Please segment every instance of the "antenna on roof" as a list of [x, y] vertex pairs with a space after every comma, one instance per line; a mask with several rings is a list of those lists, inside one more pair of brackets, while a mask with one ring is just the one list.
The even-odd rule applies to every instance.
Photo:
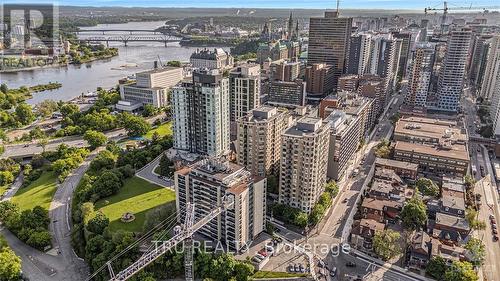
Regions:
[[340, 0], [337, 0], [336, 5], [337, 17], [339, 17], [340, 13], [339, 8], [339, 4]]

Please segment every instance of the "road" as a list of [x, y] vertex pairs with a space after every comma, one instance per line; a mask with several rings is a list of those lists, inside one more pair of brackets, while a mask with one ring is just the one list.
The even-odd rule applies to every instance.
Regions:
[[172, 179], [166, 179], [162, 177], [158, 176], [160, 175], [156, 173], [155, 174], [154, 169], [159, 165], [160, 159], [163, 154], [161, 154], [152, 161], [142, 168], [137, 171], [135, 175], [145, 180], [157, 185], [172, 189], [174, 189], [174, 183]]
[[[29, 157], [43, 152], [43, 148], [37, 143], [20, 143], [18, 144], [5, 145], [5, 149], [4, 153], [0, 157], [1, 158], [18, 158]], [[70, 136], [68, 137], [57, 138], [49, 141], [45, 147], [45, 151], [55, 151], [59, 145], [63, 143], [69, 146], [74, 147], [87, 147], [87, 142], [83, 140], [83, 136]], [[118, 141], [127, 137], [125, 129], [117, 129], [105, 133], [108, 139]], [[156, 119], [161, 119], [165, 117], [164, 113], [155, 116], [147, 119], [148, 123], [152, 124]]]
[[[500, 243], [492, 240], [492, 229], [489, 220], [490, 214], [493, 214], [498, 222], [500, 218], [500, 208], [498, 199], [497, 186], [496, 181], [487, 149], [482, 145], [469, 141], [469, 149], [471, 157], [471, 164], [475, 166], [477, 171], [474, 177], [478, 182], [475, 187], [475, 193], [481, 194], [482, 201], [482, 205], [479, 211], [479, 219], [486, 222], [486, 229], [478, 232], [477, 237], [482, 240], [485, 245], [486, 251], [486, 257], [485, 262], [482, 268], [483, 276], [488, 280], [500, 280], [500, 268], [497, 263], [500, 259]], [[468, 89], [466, 90], [462, 101], [464, 110], [465, 123], [469, 136], [479, 136], [476, 132], [476, 123], [479, 119], [477, 115], [475, 100]], [[481, 166], [483, 169], [483, 174], [481, 171]]]
[[[332, 255], [320, 250], [323, 245], [341, 245], [341, 239], [343, 230], [346, 225], [349, 214], [353, 208], [362, 188], [364, 182], [375, 160], [374, 148], [379, 141], [385, 138], [389, 138], [392, 134], [393, 126], [389, 119], [393, 114], [397, 113], [399, 108], [404, 100], [403, 95], [397, 94], [391, 99], [374, 130], [371, 139], [359, 153], [354, 158], [346, 174], [350, 175], [353, 170], [359, 168], [359, 174], [355, 177], [348, 177], [339, 182], [340, 191], [331, 208], [323, 221], [319, 223], [317, 227], [311, 230], [307, 238], [303, 237], [296, 240], [299, 245], [307, 245], [312, 246], [313, 251], [317, 257], [323, 259], [329, 267], [337, 267], [337, 276], [333, 278], [327, 276], [319, 280], [349, 280], [346, 274], [363, 276], [370, 272], [367, 270], [369, 263], [357, 257], [343, 254], [334, 258]], [[409, 277], [406, 278], [393, 270], [381, 269], [377, 267], [375, 276], [379, 276], [385, 280], [416, 280]], [[345, 266], [347, 261], [355, 261], [359, 266], [353, 269]], [[281, 229], [281, 234], [290, 237], [299, 234], [289, 233], [282, 233], [286, 231]], [[361, 160], [365, 155], [365, 161]]]
[[71, 228], [72, 224], [71, 219], [71, 206], [73, 193], [81, 179], [87, 170], [90, 163], [96, 156], [101, 149], [97, 149], [91, 153], [83, 163], [76, 169], [59, 185], [53, 198], [49, 210], [49, 214], [51, 221], [49, 228], [52, 236], [53, 241], [54, 251], [63, 262], [66, 263], [66, 268], [73, 273], [71, 276], [60, 280], [84, 280], [88, 274], [87, 264], [81, 259], [77, 257], [72, 248], [71, 243]]
[[[0, 157], [5, 158], [11, 158], [28, 157], [33, 155], [43, 153], [43, 148], [37, 143], [20, 143], [22, 144], [5, 145], [5, 151]], [[82, 136], [72, 136], [70, 137], [58, 138], [48, 142], [45, 148], [46, 151], [53, 151], [57, 150], [58, 146], [63, 143], [71, 147], [84, 147], [88, 146], [85, 140], [84, 141]], [[123, 138], [127, 137], [125, 129], [119, 129], [104, 133], [108, 139], [116, 140], [117, 141]]]

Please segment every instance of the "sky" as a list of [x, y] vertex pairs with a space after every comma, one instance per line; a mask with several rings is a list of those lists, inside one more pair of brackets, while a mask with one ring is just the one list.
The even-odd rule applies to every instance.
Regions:
[[[244, 1], [230, 0], [138, 0], [134, 1], [124, 0], [61, 0], [57, 1], [41, 0], [22, 0], [10, 1], [8, 0], [4, 2], [31, 3], [55, 3], [61, 5], [90, 6], [104, 6], [143, 7], [192, 7], [209, 8], [213, 7], [232, 8], [287, 8], [285, 9], [302, 8], [320, 9], [333, 8], [336, 6], [336, 0], [248, 0]], [[366, 9], [415, 9], [420, 10], [426, 7], [438, 7], [442, 6], [443, 1], [433, 0], [341, 0], [340, 4], [341, 8]], [[449, 7], [474, 6], [483, 6], [500, 5], [500, 0], [484, 0], [456, 1], [452, 0], [448, 2]]]

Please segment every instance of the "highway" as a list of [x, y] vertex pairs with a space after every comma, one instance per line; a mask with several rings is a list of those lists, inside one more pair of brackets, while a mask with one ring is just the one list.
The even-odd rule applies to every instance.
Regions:
[[[24, 143], [8, 145], [5, 146], [5, 151], [0, 157], [3, 158], [16, 158], [29, 157], [33, 155], [39, 154], [43, 152], [43, 147], [37, 143]], [[69, 137], [66, 137], [50, 140], [47, 144], [45, 148], [46, 151], [53, 151], [57, 150], [58, 146], [63, 143], [71, 147], [86, 147], [87, 143], [82, 136], [73, 136]], [[125, 129], [119, 129], [104, 133], [108, 138], [116, 141], [127, 137]]]
[[[0, 155], [0, 158], [19, 158], [30, 157], [34, 155], [39, 154], [43, 152], [43, 147], [37, 142], [24, 142], [26, 143], [11, 144], [5, 145], [5, 149], [4, 153]], [[55, 151], [59, 145], [63, 143], [69, 146], [74, 147], [87, 147], [87, 141], [83, 140], [83, 136], [69, 136], [67, 137], [58, 138], [50, 140], [45, 147], [45, 151]], [[106, 132], [105, 134], [109, 140], [119, 141], [120, 140], [128, 137], [125, 129], [118, 129]], [[148, 123], [152, 124], [155, 120], [164, 118], [166, 114], [162, 113], [158, 115], [147, 119]]]

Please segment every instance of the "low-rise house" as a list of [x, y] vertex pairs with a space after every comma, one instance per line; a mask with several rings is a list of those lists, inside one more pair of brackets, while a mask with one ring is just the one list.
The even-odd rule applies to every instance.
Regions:
[[375, 165], [376, 169], [380, 168], [393, 170], [397, 175], [403, 178], [413, 181], [417, 179], [418, 169], [418, 164], [413, 163], [382, 158], [376, 158]]
[[436, 239], [432, 239], [431, 242], [432, 245], [431, 258], [433, 258], [437, 256], [441, 257], [446, 260], [447, 263], [450, 264], [454, 261], [461, 261], [466, 260], [465, 254], [466, 250], [463, 248], [459, 246], [455, 245], [448, 245], [441, 242], [440, 240]]
[[368, 219], [372, 219], [381, 223], [385, 223], [387, 221], [394, 222], [401, 210], [403, 205], [401, 202], [385, 200], [382, 200], [374, 198], [365, 198], [361, 206], [361, 213], [364, 218]]
[[435, 219], [432, 232], [434, 237], [438, 239], [442, 242], [449, 245], [456, 244], [460, 244], [464, 243], [468, 240], [468, 236], [470, 232], [470, 227], [466, 219], [464, 218], [438, 212]]
[[456, 192], [448, 190], [442, 190], [441, 207], [441, 213], [442, 213], [463, 218], [465, 217], [465, 208], [466, 210], [464, 195], [460, 192]]
[[372, 219], [360, 219], [362, 220], [357, 220], [353, 222], [353, 227], [351, 233], [351, 243], [358, 249], [367, 251], [371, 251], [373, 246], [373, 237], [377, 231], [382, 231], [385, 229], [385, 225]]
[[409, 260], [408, 264], [410, 268], [420, 269], [425, 268], [430, 259], [432, 246], [432, 238], [424, 231], [419, 231], [413, 236], [409, 250]]

